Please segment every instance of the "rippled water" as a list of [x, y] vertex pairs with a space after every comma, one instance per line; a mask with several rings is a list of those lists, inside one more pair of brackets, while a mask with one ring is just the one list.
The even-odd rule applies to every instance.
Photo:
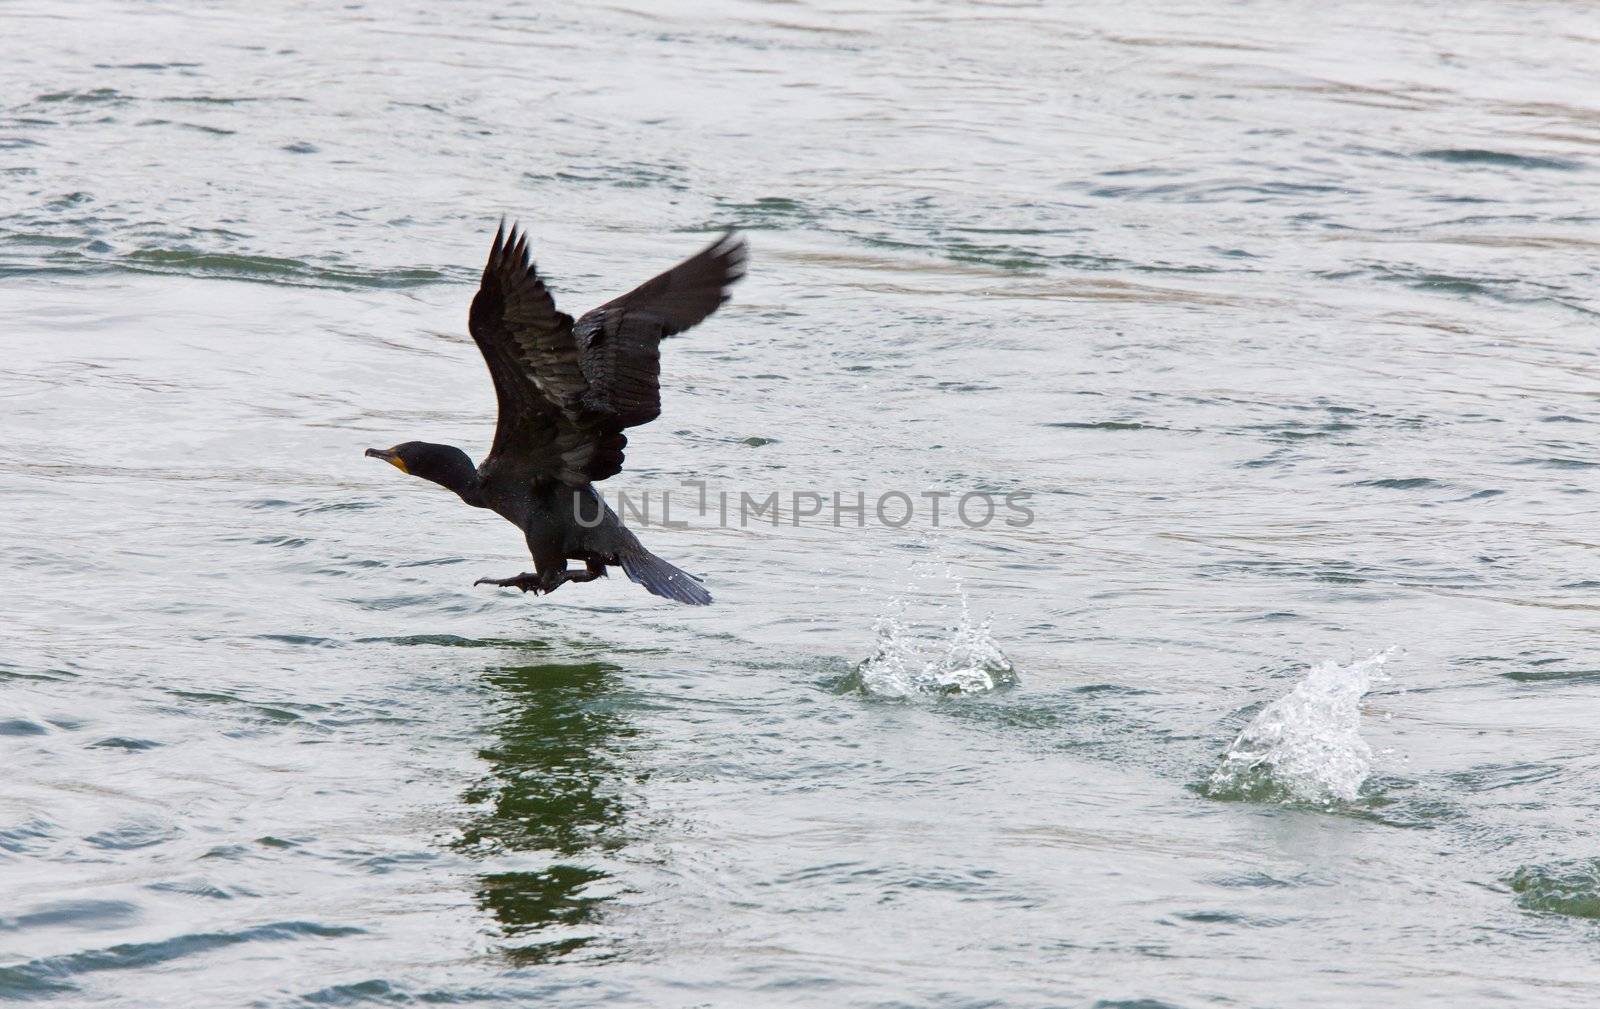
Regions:
[[[79, 1005], [1133, 1006], [1576, 1005], [1592, 997], [1600, 895], [1596, 487], [1600, 110], [1592, 69], [1600, 29], [1587, 3], [1042, 5], [698, 3], [668, 15], [657, 6], [269, 5], [261, 9], [24, 0], [0, 8], [8, 45], [0, 70], [0, 543], [6, 574], [0, 601], [0, 997]], [[754, 268], [729, 307], [664, 353], [665, 416], [634, 436], [623, 488], [661, 492], [690, 477], [733, 492], [1031, 491], [1031, 526], [763, 524], [644, 529], [649, 546], [706, 579], [719, 604], [699, 612], [657, 601], [618, 577], [536, 598], [471, 585], [528, 566], [516, 531], [360, 455], [412, 436], [485, 447], [493, 398], [463, 324], [477, 269], [502, 211], [527, 222], [562, 306], [581, 311], [673, 263], [727, 224], [751, 234]], [[1310, 691], [1335, 714], [1279, 732], [1252, 788], [1216, 788], [1227, 754]], [[1006, 665], [992, 689], [874, 690], [887, 641], [909, 676]], [[1338, 674], [1395, 649], [1360, 700]]]

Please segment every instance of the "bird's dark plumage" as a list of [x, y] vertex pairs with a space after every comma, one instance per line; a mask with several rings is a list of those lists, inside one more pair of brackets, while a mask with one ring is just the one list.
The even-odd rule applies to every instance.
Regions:
[[[697, 255], [576, 320], [558, 310], [528, 253], [526, 234], [500, 224], [470, 312], [469, 329], [488, 366], [498, 401], [498, 420], [490, 453], [474, 471], [466, 454], [452, 447], [414, 441], [366, 453], [449, 488], [470, 504], [493, 509], [524, 530], [538, 573], [493, 582], [526, 590], [551, 591], [565, 581], [586, 581], [604, 575], [606, 565], [617, 565], [650, 592], [690, 604], [707, 604], [711, 597], [695, 579], [645, 550], [589, 485], [621, 472], [627, 440], [623, 430], [653, 421], [660, 413], [659, 342], [702, 322], [728, 298], [728, 287], [743, 276], [747, 256], [744, 241], [730, 231]], [[566, 572], [569, 558], [586, 561], [585, 573]]]
[[591, 389], [586, 405], [611, 415], [624, 427], [646, 424], [659, 415], [659, 342], [663, 337], [675, 335], [703, 321], [728, 299], [727, 287], [744, 275], [746, 251], [743, 241], [730, 232], [702, 252], [622, 296], [586, 313], [574, 326], [574, 338], [580, 350], [580, 366]]

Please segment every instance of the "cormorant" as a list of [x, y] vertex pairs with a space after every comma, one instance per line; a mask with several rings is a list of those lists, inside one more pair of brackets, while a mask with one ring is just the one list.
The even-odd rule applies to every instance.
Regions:
[[[528, 254], [526, 233], [501, 221], [469, 315], [469, 330], [486, 361], [498, 399], [498, 421], [490, 453], [477, 468], [465, 452], [453, 446], [414, 441], [364, 453], [454, 491], [469, 505], [493, 510], [523, 530], [537, 572], [475, 582], [548, 594], [567, 581], [590, 582], [615, 565], [653, 594], [691, 605], [707, 605], [712, 597], [697, 579], [647, 551], [591, 485], [621, 471], [626, 429], [653, 421], [660, 413], [659, 340], [696, 326], [728, 299], [728, 287], [743, 276], [747, 255], [745, 241], [730, 230], [696, 256], [575, 320], [557, 309]], [[585, 561], [585, 572], [568, 572], [568, 559]]]

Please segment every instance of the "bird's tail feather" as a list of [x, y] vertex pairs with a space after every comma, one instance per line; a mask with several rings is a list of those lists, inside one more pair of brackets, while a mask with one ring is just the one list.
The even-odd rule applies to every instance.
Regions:
[[656, 595], [689, 605], [708, 605], [712, 600], [712, 596], [697, 579], [673, 565], [650, 553], [641, 546], [634, 550], [622, 553], [620, 557], [621, 566], [629, 579]]

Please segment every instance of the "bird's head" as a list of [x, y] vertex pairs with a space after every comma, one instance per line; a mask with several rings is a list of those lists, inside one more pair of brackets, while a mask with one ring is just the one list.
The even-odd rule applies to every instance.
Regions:
[[386, 461], [405, 473], [437, 483], [465, 497], [477, 485], [477, 471], [472, 461], [463, 450], [452, 446], [411, 440], [388, 449], [369, 448], [364, 455]]

